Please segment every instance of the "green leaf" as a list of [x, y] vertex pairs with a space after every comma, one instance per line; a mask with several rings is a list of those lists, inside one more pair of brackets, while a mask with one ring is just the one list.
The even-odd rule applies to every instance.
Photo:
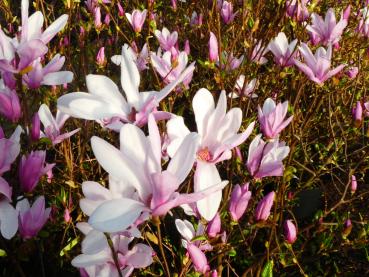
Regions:
[[6, 251], [2, 249], [0, 249], [0, 257], [6, 257], [7, 255]]
[[74, 238], [68, 245], [66, 245], [60, 252], [60, 256], [64, 256], [65, 253], [69, 251], [76, 245], [77, 245], [79, 237]]
[[263, 277], [272, 277], [273, 275], [273, 268], [274, 264], [273, 260], [269, 260], [271, 261], [268, 261], [265, 265], [261, 275]]

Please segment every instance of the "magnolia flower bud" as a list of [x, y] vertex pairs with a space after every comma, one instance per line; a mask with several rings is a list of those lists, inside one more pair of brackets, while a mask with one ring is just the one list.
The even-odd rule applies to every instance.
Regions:
[[275, 193], [273, 190], [272, 192], [268, 193], [258, 204], [255, 211], [255, 219], [258, 221], [263, 221], [267, 220], [270, 214], [272, 206], [274, 201]]
[[38, 113], [35, 113], [32, 119], [31, 137], [32, 140], [34, 141], [38, 141], [40, 137], [40, 119]]
[[251, 197], [251, 193], [248, 189], [249, 187], [249, 183], [244, 184], [241, 188], [241, 186], [237, 184], [234, 188], [231, 195], [229, 210], [230, 214], [231, 214], [232, 220], [237, 221], [241, 218], [247, 208], [248, 204], [249, 201]]
[[296, 241], [297, 237], [297, 231], [296, 227], [292, 221], [290, 220], [286, 220], [284, 224], [284, 235], [287, 242], [287, 243], [292, 244]]
[[27, 156], [23, 155], [19, 165], [19, 179], [21, 187], [24, 192], [31, 192], [36, 186], [40, 178], [44, 173], [44, 168], [46, 153], [46, 151], [33, 151]]
[[357, 190], [357, 182], [356, 177], [357, 176], [353, 175], [351, 177], [351, 192], [352, 194], [356, 192], [355, 191]]
[[209, 58], [210, 62], [215, 62], [219, 60], [218, 53], [218, 44], [217, 39], [213, 32], [210, 32], [210, 37], [208, 45], [209, 51]]
[[351, 233], [352, 227], [352, 223], [350, 219], [347, 219], [344, 223], [344, 228], [342, 232], [342, 236], [345, 238]]
[[357, 106], [352, 109], [352, 113], [354, 118], [355, 123], [355, 127], [360, 127], [363, 117], [363, 109], [360, 101], [357, 101], [356, 105]]
[[194, 244], [189, 242], [187, 245], [187, 250], [191, 260], [194, 266], [196, 271], [201, 273], [204, 274], [208, 271], [209, 271], [210, 267], [209, 267], [207, 259], [204, 253]]
[[104, 67], [106, 65], [107, 61], [105, 55], [105, 47], [101, 47], [98, 52], [97, 56], [96, 57], [96, 62], [100, 67]]
[[207, 227], [207, 232], [210, 238], [215, 237], [220, 233], [221, 229], [221, 219], [219, 215], [219, 213], [217, 213], [214, 217], [209, 223]]

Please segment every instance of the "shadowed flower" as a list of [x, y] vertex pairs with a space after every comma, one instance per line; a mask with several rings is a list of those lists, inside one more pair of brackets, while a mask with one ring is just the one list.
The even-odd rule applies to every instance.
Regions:
[[270, 214], [271, 210], [274, 200], [275, 196], [275, 192], [273, 191], [264, 196], [264, 197], [258, 204], [255, 210], [255, 212], [254, 216], [257, 221], [266, 221], [268, 218]]
[[297, 229], [295, 225], [292, 221], [293, 220], [286, 220], [284, 224], [284, 235], [287, 242], [287, 243], [292, 244], [296, 241], [297, 237]]
[[1, 114], [9, 120], [13, 122], [14, 123], [18, 121], [22, 114], [21, 112], [21, 108], [19, 99], [17, 94], [15, 90], [10, 89], [4, 85], [3, 81], [4, 80], [0, 79], [0, 114]]
[[286, 15], [290, 17], [295, 19], [300, 22], [305, 21], [309, 19], [309, 12], [307, 6], [307, 4], [311, 1], [307, 0], [291, 0], [293, 1], [287, 0], [286, 2], [286, 6], [287, 10], [286, 11]]
[[[11, 239], [16, 233], [18, 229], [18, 212], [10, 203], [12, 200], [12, 189], [6, 181], [0, 175], [0, 227], [1, 235], [6, 239]], [[0, 161], [1, 163], [1, 156]], [[1, 141], [0, 144], [1, 146]]]

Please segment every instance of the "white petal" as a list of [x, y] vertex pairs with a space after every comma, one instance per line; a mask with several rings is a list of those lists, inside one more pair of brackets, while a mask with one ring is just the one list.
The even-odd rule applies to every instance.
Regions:
[[179, 183], [182, 183], [186, 178], [193, 166], [194, 162], [196, 158], [196, 153], [198, 149], [199, 139], [198, 134], [194, 133], [189, 133], [185, 138], [168, 165], [167, 170], [177, 177]]
[[45, 128], [51, 125], [54, 130], [59, 130], [58, 126], [53, 116], [50, 111], [49, 107], [47, 105], [43, 104], [42, 104], [39, 109], [38, 113], [40, 120], [44, 126]]
[[178, 231], [182, 236], [184, 238], [188, 241], [191, 241], [192, 239], [195, 235], [195, 231], [193, 226], [189, 221], [185, 220], [176, 219], [175, 222], [176, 227]]
[[31, 15], [28, 19], [28, 26], [27, 41], [34, 39], [39, 39], [39, 37], [41, 33], [43, 25], [43, 20], [44, 22], [43, 14], [39, 11], [37, 11]]
[[[206, 189], [214, 185], [221, 183], [221, 179], [217, 169], [214, 164], [208, 163], [198, 160], [194, 180], [194, 188], [195, 192], [201, 191]], [[220, 191], [213, 193], [207, 197], [201, 200], [197, 201], [197, 207], [200, 214], [204, 218], [209, 221], [213, 219], [218, 210], [222, 197], [222, 191]]]
[[207, 89], [201, 88], [196, 94], [193, 99], [192, 106], [193, 104], [193, 109], [195, 114], [195, 118], [197, 126], [197, 130], [200, 136], [204, 136], [206, 130], [207, 122], [208, 118], [210, 114], [214, 109], [215, 103], [214, 105], [214, 100], [212, 95]]
[[18, 229], [18, 211], [14, 209], [15, 208], [4, 199], [0, 202], [0, 228], [2, 236], [6, 239], [11, 239], [16, 233]]
[[45, 44], [49, 42], [58, 32], [62, 30], [67, 23], [68, 19], [68, 15], [65, 14], [61, 16], [50, 25], [43, 33], [41, 37], [41, 39]]
[[96, 254], [104, 249], [109, 247], [107, 239], [104, 233], [95, 230], [91, 230], [83, 240], [81, 245], [82, 247], [82, 253], [91, 255]]
[[88, 223], [95, 229], [102, 232], [114, 232], [123, 231], [127, 229], [131, 224], [133, 224], [140, 215], [143, 210], [145, 210], [145, 206], [140, 202], [131, 199], [125, 198], [116, 199], [105, 202], [96, 209], [90, 217]]
[[72, 82], [73, 78], [73, 73], [69, 71], [59, 71], [57, 72], [52, 72], [47, 74], [43, 77], [42, 84], [47, 85], [51, 85], [49, 86], [55, 85], [59, 85], [66, 84]]
[[89, 267], [90, 266], [101, 265], [110, 260], [111, 258], [111, 252], [106, 251], [102, 251], [94, 255], [89, 255], [83, 254], [79, 255], [73, 259], [71, 263], [74, 267], [81, 268]]

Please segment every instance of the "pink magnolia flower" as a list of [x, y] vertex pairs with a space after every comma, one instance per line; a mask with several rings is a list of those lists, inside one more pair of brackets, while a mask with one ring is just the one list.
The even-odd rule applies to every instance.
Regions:
[[218, 42], [216, 37], [213, 32], [210, 32], [210, 37], [208, 45], [209, 51], [209, 61], [211, 62], [215, 62], [219, 60], [218, 51]]
[[100, 29], [102, 26], [101, 15], [101, 11], [99, 6], [96, 6], [93, 10], [94, 20], [94, 24], [96, 28], [96, 29]]
[[23, 199], [17, 203], [16, 208], [19, 212], [19, 232], [22, 238], [29, 239], [35, 237], [45, 224], [50, 216], [51, 208], [45, 209], [45, 200], [44, 196], [41, 196], [36, 199], [31, 208], [27, 199]]
[[345, 10], [343, 11], [342, 18], [348, 21], [350, 16], [351, 10], [351, 5], [349, 4], [345, 9]]
[[284, 224], [284, 235], [287, 242], [287, 243], [292, 244], [296, 241], [297, 237], [297, 229], [295, 225], [292, 221], [293, 220], [286, 220]]
[[41, 176], [45, 174], [56, 164], [45, 164], [46, 151], [33, 151], [27, 156], [23, 155], [18, 168], [18, 172], [21, 189], [25, 192], [31, 192], [37, 185]]
[[292, 18], [294, 18], [298, 21], [300, 22], [305, 21], [309, 19], [309, 12], [307, 6], [307, 4], [311, 1], [307, 0], [287, 0], [286, 2], [286, 6], [287, 10], [286, 11], [286, 15]]
[[282, 32], [280, 32], [276, 38], [275, 38], [269, 43], [268, 48], [273, 54], [275, 63], [283, 67], [286, 66], [286, 67], [294, 65], [294, 60], [293, 60], [296, 56], [295, 47], [296, 49], [297, 39], [293, 40], [289, 45], [286, 35]]
[[22, 127], [18, 126], [13, 133], [9, 139], [5, 138], [1, 128], [0, 126], [1, 133], [0, 131], [0, 176], [5, 172], [6, 172], [11, 169], [10, 168], [12, 163], [14, 162], [18, 155], [20, 151], [20, 136], [22, 132]]
[[[11, 239], [16, 233], [18, 229], [18, 211], [10, 204], [12, 197], [12, 189], [6, 181], [0, 175], [0, 231], [2, 236], [6, 239]], [[1, 156], [0, 159], [1, 162]]]
[[142, 12], [138, 10], [134, 10], [131, 15], [130, 13], [125, 13], [125, 15], [127, 19], [131, 25], [134, 31], [138, 33], [141, 32], [143, 24], [144, 24], [147, 15], [147, 11], [146, 9], [142, 11]]
[[259, 40], [254, 46], [252, 51], [250, 59], [251, 61], [261, 65], [265, 64], [268, 60], [263, 56], [269, 52], [268, 46], [262, 45], [262, 40]]
[[225, 24], [227, 24], [231, 23], [234, 19], [238, 12], [234, 13], [233, 12], [233, 7], [232, 3], [231, 3], [227, 1], [223, 1], [221, 11], [221, 16]]
[[251, 199], [251, 191], [249, 191], [249, 183], [244, 184], [241, 188], [241, 186], [237, 184], [234, 188], [232, 192], [230, 202], [229, 209], [230, 215], [231, 213], [232, 220], [237, 221], [242, 217], [247, 208], [249, 200]]
[[350, 67], [346, 70], [345, 74], [351, 79], [355, 79], [359, 71], [358, 67], [354, 66], [355, 67]]
[[209, 222], [206, 230], [209, 237], [213, 238], [217, 236], [221, 231], [221, 219], [219, 213], [216, 213], [216, 214], [213, 219]]
[[368, 7], [364, 7], [366, 8], [361, 9], [359, 13], [359, 15], [360, 19], [359, 24], [357, 28], [357, 31], [363, 35], [363, 36], [368, 37], [369, 37], [369, 9]]
[[229, 71], [237, 69], [241, 64], [243, 62], [244, 56], [245, 55], [243, 55], [238, 58], [234, 57], [233, 53], [231, 52], [229, 55], [227, 52], [223, 51], [221, 57], [221, 59], [222, 63], [220, 64], [219, 61], [217, 63], [218, 67], [220, 65], [221, 70], [222, 69]]
[[254, 93], [253, 93], [256, 87], [257, 83], [257, 79], [255, 78], [250, 81], [251, 82], [245, 83], [245, 75], [241, 74], [238, 78], [235, 84], [235, 91], [232, 92], [228, 94], [228, 97], [233, 98], [246, 97], [250, 97], [255, 98], [258, 96]]
[[352, 114], [354, 118], [355, 124], [359, 127], [363, 119], [363, 108], [361, 102], [362, 101], [357, 101], [356, 106], [357, 107], [353, 107], [352, 112]]
[[267, 220], [270, 214], [271, 210], [274, 200], [275, 196], [275, 192], [273, 191], [264, 196], [263, 198], [258, 204], [255, 210], [255, 212], [254, 216], [257, 221], [263, 221]]
[[287, 145], [286, 147], [284, 142], [279, 143], [278, 139], [268, 143], [264, 142], [261, 138], [262, 134], [260, 134], [254, 138], [249, 147], [248, 158], [246, 163], [248, 170], [253, 177], [258, 179], [269, 176], [283, 176], [284, 167], [282, 161], [288, 154], [290, 149]]
[[351, 193], [355, 193], [355, 192], [357, 189], [357, 182], [356, 177], [357, 176], [353, 175], [351, 177]]
[[190, 25], [191, 26], [201, 26], [203, 22], [203, 16], [200, 12], [199, 16], [196, 11], [194, 11], [191, 16]]
[[170, 51], [170, 49], [176, 45], [178, 37], [178, 33], [175, 31], [171, 33], [170, 33], [168, 29], [164, 27], [162, 30], [162, 31], [157, 30], [156, 29], [154, 33], [158, 40], [162, 49], [166, 51]]
[[334, 45], [338, 45], [340, 39], [344, 29], [347, 26], [348, 22], [342, 15], [340, 22], [336, 23], [336, 19], [334, 9], [330, 8], [327, 12], [324, 21], [321, 16], [313, 12], [311, 16], [312, 20], [312, 25], [308, 25], [306, 28], [309, 33], [311, 40], [314, 45], [320, 43], [326, 46], [330, 45], [330, 44]]
[[203, 190], [188, 194], [181, 194], [177, 191], [180, 185], [184, 181], [191, 170], [195, 161], [198, 142], [198, 136], [194, 133], [188, 134], [168, 164], [166, 170], [162, 170], [161, 161], [162, 155], [160, 134], [154, 117], [150, 114], [148, 123], [149, 137], [145, 136], [142, 130], [131, 124], [124, 125], [120, 132], [120, 150], [98, 137], [93, 137], [91, 141], [93, 151], [98, 162], [111, 176], [120, 181], [122, 186], [134, 187], [137, 193], [135, 197], [122, 197], [104, 201], [92, 213], [88, 222], [95, 229], [104, 232], [116, 232], [124, 230], [136, 221], [140, 216], [142, 212], [157, 216], [165, 215], [171, 209], [180, 205], [192, 203], [204, 198], [223, 188], [228, 182], [221, 182]]
[[0, 79], [0, 114], [1, 114], [9, 120], [13, 122], [17, 122], [21, 116], [22, 115], [20, 102], [17, 94], [15, 90], [10, 89], [4, 85], [4, 83], [2, 79]]
[[[179, 53], [178, 57], [174, 57], [171, 51], [166, 51], [162, 56], [159, 50], [157, 54], [153, 52], [151, 54], [151, 61], [154, 68], [159, 74], [163, 79], [164, 83], [168, 84], [176, 80], [181, 74], [181, 73], [185, 71], [188, 61], [188, 57], [187, 53], [183, 51]], [[193, 71], [192, 71], [184, 77], [183, 84], [187, 90], [188, 88], [193, 76]]]
[[258, 118], [261, 128], [262, 132], [267, 139], [273, 139], [279, 136], [279, 133], [285, 128], [286, 128], [293, 118], [292, 116], [285, 120], [287, 114], [288, 108], [288, 101], [281, 103], [276, 104], [274, 100], [269, 98], [265, 101], [262, 109], [258, 105]]
[[[224, 90], [221, 94], [217, 106], [215, 106], [213, 95], [208, 90], [203, 88], [198, 91], [194, 97], [192, 105], [194, 110], [197, 127], [197, 131], [200, 137], [200, 143], [197, 152], [197, 156], [196, 169], [194, 178], [194, 190], [199, 191], [209, 187], [221, 181], [220, 177], [215, 164], [231, 158], [232, 154], [231, 150], [245, 141], [251, 133], [254, 126], [254, 122], [249, 125], [246, 130], [241, 133], [237, 133], [241, 125], [242, 119], [242, 111], [238, 108], [233, 108], [226, 113], [227, 99]], [[169, 156], [173, 156], [176, 152], [178, 147], [183, 140], [185, 135], [191, 133], [185, 125], [182, 117], [175, 117], [168, 121], [167, 126], [167, 130], [170, 142], [167, 149]], [[205, 219], [209, 221], [215, 216], [221, 201], [222, 195], [220, 191], [196, 203], [199, 212]]]
[[23, 81], [29, 88], [34, 89], [38, 88], [42, 85], [46, 85], [53, 86], [66, 84], [72, 82], [73, 78], [73, 73], [70, 71], [59, 71], [63, 66], [65, 62], [65, 57], [58, 54], [53, 57], [53, 58], [47, 65], [43, 67], [41, 63], [41, 59], [39, 58], [34, 61], [31, 65], [33, 69], [28, 73], [23, 75]]
[[73, 117], [91, 120], [95, 120], [103, 126], [118, 132], [123, 125], [128, 122], [133, 123], [138, 126], [144, 126], [147, 122], [149, 113], [153, 113], [156, 119], [159, 120], [171, 117], [171, 114], [157, 110], [160, 101], [163, 99], [195, 69], [194, 63], [190, 64], [179, 76], [160, 91], [139, 92], [140, 75], [135, 60], [135, 55], [132, 49], [128, 45], [124, 45], [122, 49], [122, 56], [116, 56], [116, 61], [121, 67], [121, 84], [127, 98], [122, 95], [117, 86], [111, 79], [101, 75], [88, 75], [86, 78], [87, 88], [90, 93], [82, 92], [77, 92], [66, 94], [58, 99], [58, 109], [63, 112]]
[[30, 134], [32, 140], [34, 141], [38, 141], [40, 137], [40, 124], [41, 124], [39, 116], [37, 112], [36, 112], [33, 117], [32, 120], [32, 126]]
[[101, 66], [99, 67], [104, 67], [106, 65], [107, 61], [105, 55], [105, 47], [101, 47], [98, 52], [97, 56], [96, 57], [96, 61], [97, 65]]
[[210, 270], [206, 256], [197, 246], [192, 243], [188, 243], [187, 246], [187, 250], [191, 260], [194, 266], [196, 271], [201, 273], [204, 274]]
[[[68, 19], [68, 15], [64, 14], [51, 24], [42, 32], [44, 18], [40, 10], [28, 17], [29, 0], [22, 0], [21, 7], [21, 17], [22, 23], [20, 36], [13, 39], [6, 36], [2, 30], [0, 30], [0, 69], [11, 72], [16, 73], [28, 67], [33, 61], [42, 56], [48, 51], [46, 45], [59, 31], [63, 29], [66, 24]], [[18, 56], [17, 63], [14, 62], [16, 54]]]
[[332, 47], [329, 43], [327, 50], [326, 51], [323, 47], [319, 47], [316, 51], [314, 56], [307, 44], [301, 42], [301, 46], [299, 48], [300, 52], [304, 59], [305, 63], [303, 63], [295, 58], [294, 60], [296, 65], [302, 72], [306, 74], [309, 79], [319, 85], [321, 85], [328, 79], [332, 77], [341, 71], [345, 66], [345, 64], [342, 64], [331, 70]]
[[[79, 255], [72, 260], [72, 266], [79, 268], [87, 275], [84, 276], [107, 276], [118, 277], [119, 273], [115, 265], [110, 246], [104, 233], [95, 230], [85, 223], [78, 223], [77, 227], [85, 236], [82, 242], [82, 254]], [[145, 244], [139, 243], [130, 248], [130, 245], [136, 236], [138, 239], [141, 235], [138, 231], [138, 234], [110, 234], [113, 248], [116, 253], [118, 259], [118, 263], [122, 276], [130, 276], [134, 269], [139, 268], [144, 268], [150, 265], [153, 261], [154, 254], [152, 249]]]
[[57, 111], [56, 118], [53, 117], [48, 106], [44, 104], [42, 104], [39, 109], [38, 114], [41, 121], [44, 127], [44, 132], [41, 133], [41, 137], [48, 137], [51, 141], [53, 145], [55, 145], [70, 137], [76, 133], [80, 130], [79, 128], [67, 133], [61, 134], [61, 130], [69, 116], [58, 110]]
[[118, 16], [122, 18], [125, 14], [125, 12], [122, 6], [121, 5], [120, 1], [118, 1], [117, 4], [118, 12]]

